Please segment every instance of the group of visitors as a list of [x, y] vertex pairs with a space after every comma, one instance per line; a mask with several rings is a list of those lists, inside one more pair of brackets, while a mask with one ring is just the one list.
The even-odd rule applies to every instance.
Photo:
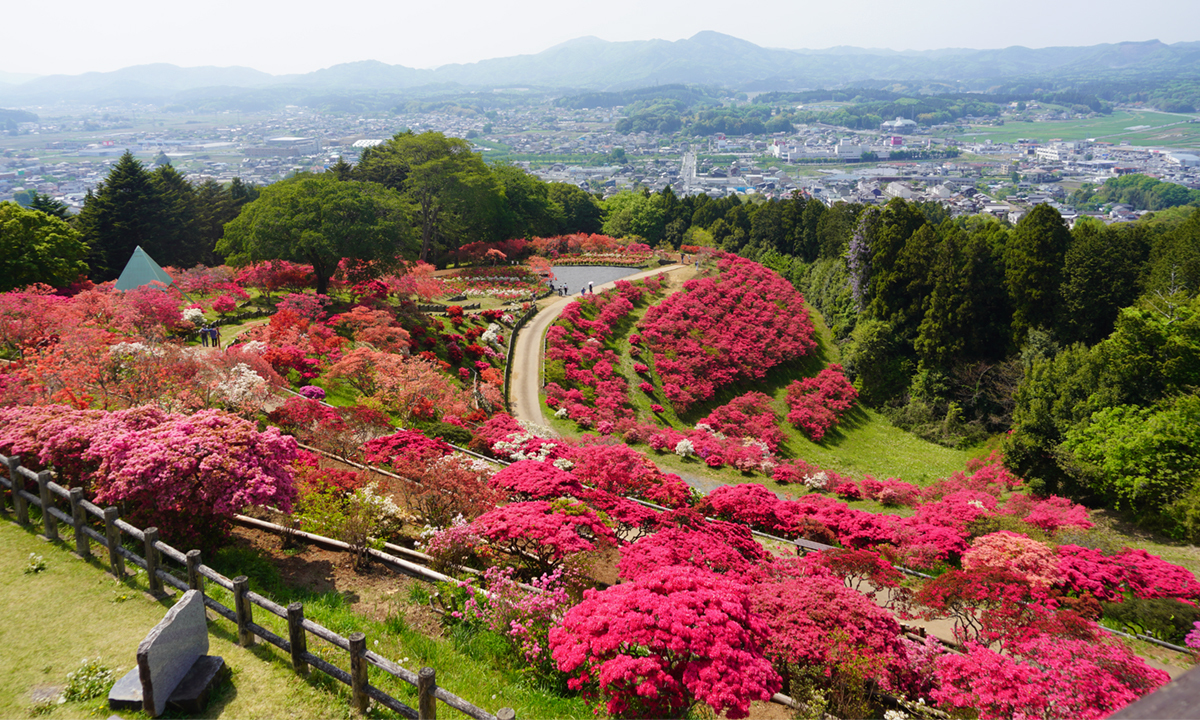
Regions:
[[[551, 291], [560, 296], [564, 297], [568, 295], [568, 290], [565, 284], [556, 288], [551, 282], [550, 287]], [[585, 295], [588, 294], [594, 294], [593, 288], [594, 282], [589, 282], [585, 287], [581, 289], [581, 294]]]
[[214, 326], [204, 326], [199, 332], [201, 343], [204, 348], [210, 346], [219, 348], [221, 340], [219, 327]]

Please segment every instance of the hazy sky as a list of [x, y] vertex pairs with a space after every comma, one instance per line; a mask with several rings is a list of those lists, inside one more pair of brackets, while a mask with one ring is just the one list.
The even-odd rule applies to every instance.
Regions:
[[138, 0], [62, 0], [49, 4], [24, 1], [5, 4], [0, 72], [44, 74], [108, 71], [139, 64], [165, 62], [183, 66], [246, 66], [274, 74], [307, 72], [339, 63], [370, 59], [419, 68], [538, 52], [576, 37], [592, 35], [611, 41], [658, 39], [676, 41], [706, 29], [726, 33], [767, 47], [816, 49], [842, 45], [893, 49], [976, 48], [1071, 46], [1156, 39], [1169, 43], [1200, 40], [1200, 3], [1195, 0], [1145, 0], [1135, 3], [1100, 0], [1084, 3], [1013, 0], [1002, 4], [915, 0], [846, 3], [805, 0], [763, 0], [739, 3], [728, 0], [563, 2], [559, 0], [408, 2], [369, 0], [266, 2], [259, 0], [212, 0], [185, 3]]

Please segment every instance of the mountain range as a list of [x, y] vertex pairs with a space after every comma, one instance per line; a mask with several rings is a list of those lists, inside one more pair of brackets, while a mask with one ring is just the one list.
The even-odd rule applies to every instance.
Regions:
[[657, 84], [700, 84], [749, 91], [812, 89], [871, 82], [933, 83], [961, 90], [987, 89], [988, 84], [1015, 78], [1051, 76], [1092, 76], [1105, 73], [1157, 73], [1175, 75], [1200, 73], [1200, 42], [1165, 44], [1156, 40], [1077, 47], [1024, 48], [1019, 46], [992, 50], [950, 49], [905, 52], [844, 47], [821, 50], [773, 49], [707, 30], [687, 39], [610, 42], [593, 37], [578, 38], [537, 53], [422, 70], [372, 61], [340, 64], [310, 73], [278, 76], [243, 67], [179, 67], [168, 64], [139, 65], [109, 72], [43, 76], [31, 79], [0, 73], [0, 104], [8, 106], [137, 102], [192, 104], [202, 99], [264, 93], [278, 100], [322, 94], [372, 93], [415, 94], [423, 88], [491, 89], [525, 87], [556, 91], [585, 90], [618, 90]]

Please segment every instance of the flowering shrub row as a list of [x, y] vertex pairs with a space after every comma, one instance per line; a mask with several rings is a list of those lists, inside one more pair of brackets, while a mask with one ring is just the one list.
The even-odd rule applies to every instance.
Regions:
[[815, 348], [812, 326], [801, 297], [783, 277], [756, 263], [727, 254], [718, 261], [719, 276], [687, 281], [684, 292], [676, 293], [649, 309], [640, 324], [642, 341], [653, 354], [655, 371], [661, 379], [663, 392], [678, 412], [684, 411], [697, 402], [711, 398], [716, 389], [733, 382], [759, 380], [775, 365], [803, 356]]

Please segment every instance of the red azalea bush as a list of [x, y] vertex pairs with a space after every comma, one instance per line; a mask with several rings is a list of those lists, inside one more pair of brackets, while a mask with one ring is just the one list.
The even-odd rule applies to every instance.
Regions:
[[942, 705], [974, 710], [982, 720], [1027, 717], [1103, 718], [1169, 681], [1168, 673], [1151, 668], [1120, 643], [1042, 635], [1014, 644], [1004, 655], [978, 643], [968, 643], [966, 655], [944, 653], [937, 661], [937, 674], [941, 685], [930, 694]]
[[771, 398], [762, 392], [748, 392], [717, 408], [700, 422], [717, 432], [737, 438], [752, 438], [765, 444], [774, 453], [783, 440], [783, 436], [777, 425], [778, 418], [771, 406]]
[[795, 670], [811, 669], [829, 685], [855, 681], [862, 677], [889, 685], [888, 675], [903, 668], [907, 660], [907, 652], [900, 638], [900, 628], [893, 615], [865, 596], [846, 587], [839, 578], [818, 573], [796, 577], [787, 577], [753, 586], [751, 592], [754, 611], [767, 622], [771, 632], [764, 650], [779, 668]]
[[686, 505], [690, 496], [690, 490], [676, 474], [664, 473], [645, 457], [623, 444], [597, 444], [580, 445], [571, 449], [569, 458], [575, 464], [572, 473], [582, 482], [593, 485], [597, 488], [618, 495], [630, 495], [672, 508]]
[[586, 590], [583, 601], [565, 614], [561, 625], [549, 631], [550, 650], [559, 670], [571, 676], [568, 686], [604, 701], [607, 713], [614, 717], [681, 717], [696, 702], [706, 703], [713, 711], [730, 718], [746, 718], [751, 700], [765, 701], [781, 688], [781, 680], [761, 651], [770, 631], [753, 610], [745, 587], [738, 582], [691, 568], [667, 567], [602, 591]]
[[536, 460], [523, 460], [514, 463], [494, 474], [489, 481], [492, 487], [504, 490], [512, 495], [513, 499], [522, 501], [551, 499], [568, 496], [578, 496], [583, 488], [576, 477], [547, 463]]
[[431, 438], [422, 433], [412, 430], [399, 430], [392, 434], [370, 440], [363, 445], [367, 463], [383, 465], [391, 465], [401, 456], [435, 457], [449, 455], [454, 449], [441, 438]]
[[790, 409], [787, 418], [788, 422], [800, 429], [814, 442], [819, 442], [830, 429], [838, 424], [857, 399], [857, 391], [844, 376], [842, 365], [834, 364], [822, 370], [816, 377], [795, 381], [788, 386], [787, 402]]
[[684, 412], [695, 403], [711, 398], [717, 389], [736, 381], [759, 381], [773, 366], [805, 355], [814, 348], [813, 331], [803, 299], [787, 281], [762, 265], [725, 253], [718, 262], [719, 277], [688, 280], [683, 289], [648, 309], [640, 325], [642, 343], [653, 353], [655, 369], [661, 379], [663, 392], [677, 411]]
[[533, 576], [553, 572], [570, 556], [614, 545], [618, 542], [615, 534], [597, 515], [581, 503], [561, 499], [555, 502], [537, 501], [511, 503], [480, 515], [471, 524], [473, 532], [487, 539], [493, 546], [529, 565]]
[[722, 535], [711, 531], [705, 526], [695, 529], [666, 528], [622, 548], [618, 571], [619, 576], [627, 580], [634, 580], [659, 568], [670, 566], [685, 566], [739, 578], [746, 578], [764, 572], [771, 563], [773, 557], [758, 545], [747, 531], [738, 546], [728, 543]]

